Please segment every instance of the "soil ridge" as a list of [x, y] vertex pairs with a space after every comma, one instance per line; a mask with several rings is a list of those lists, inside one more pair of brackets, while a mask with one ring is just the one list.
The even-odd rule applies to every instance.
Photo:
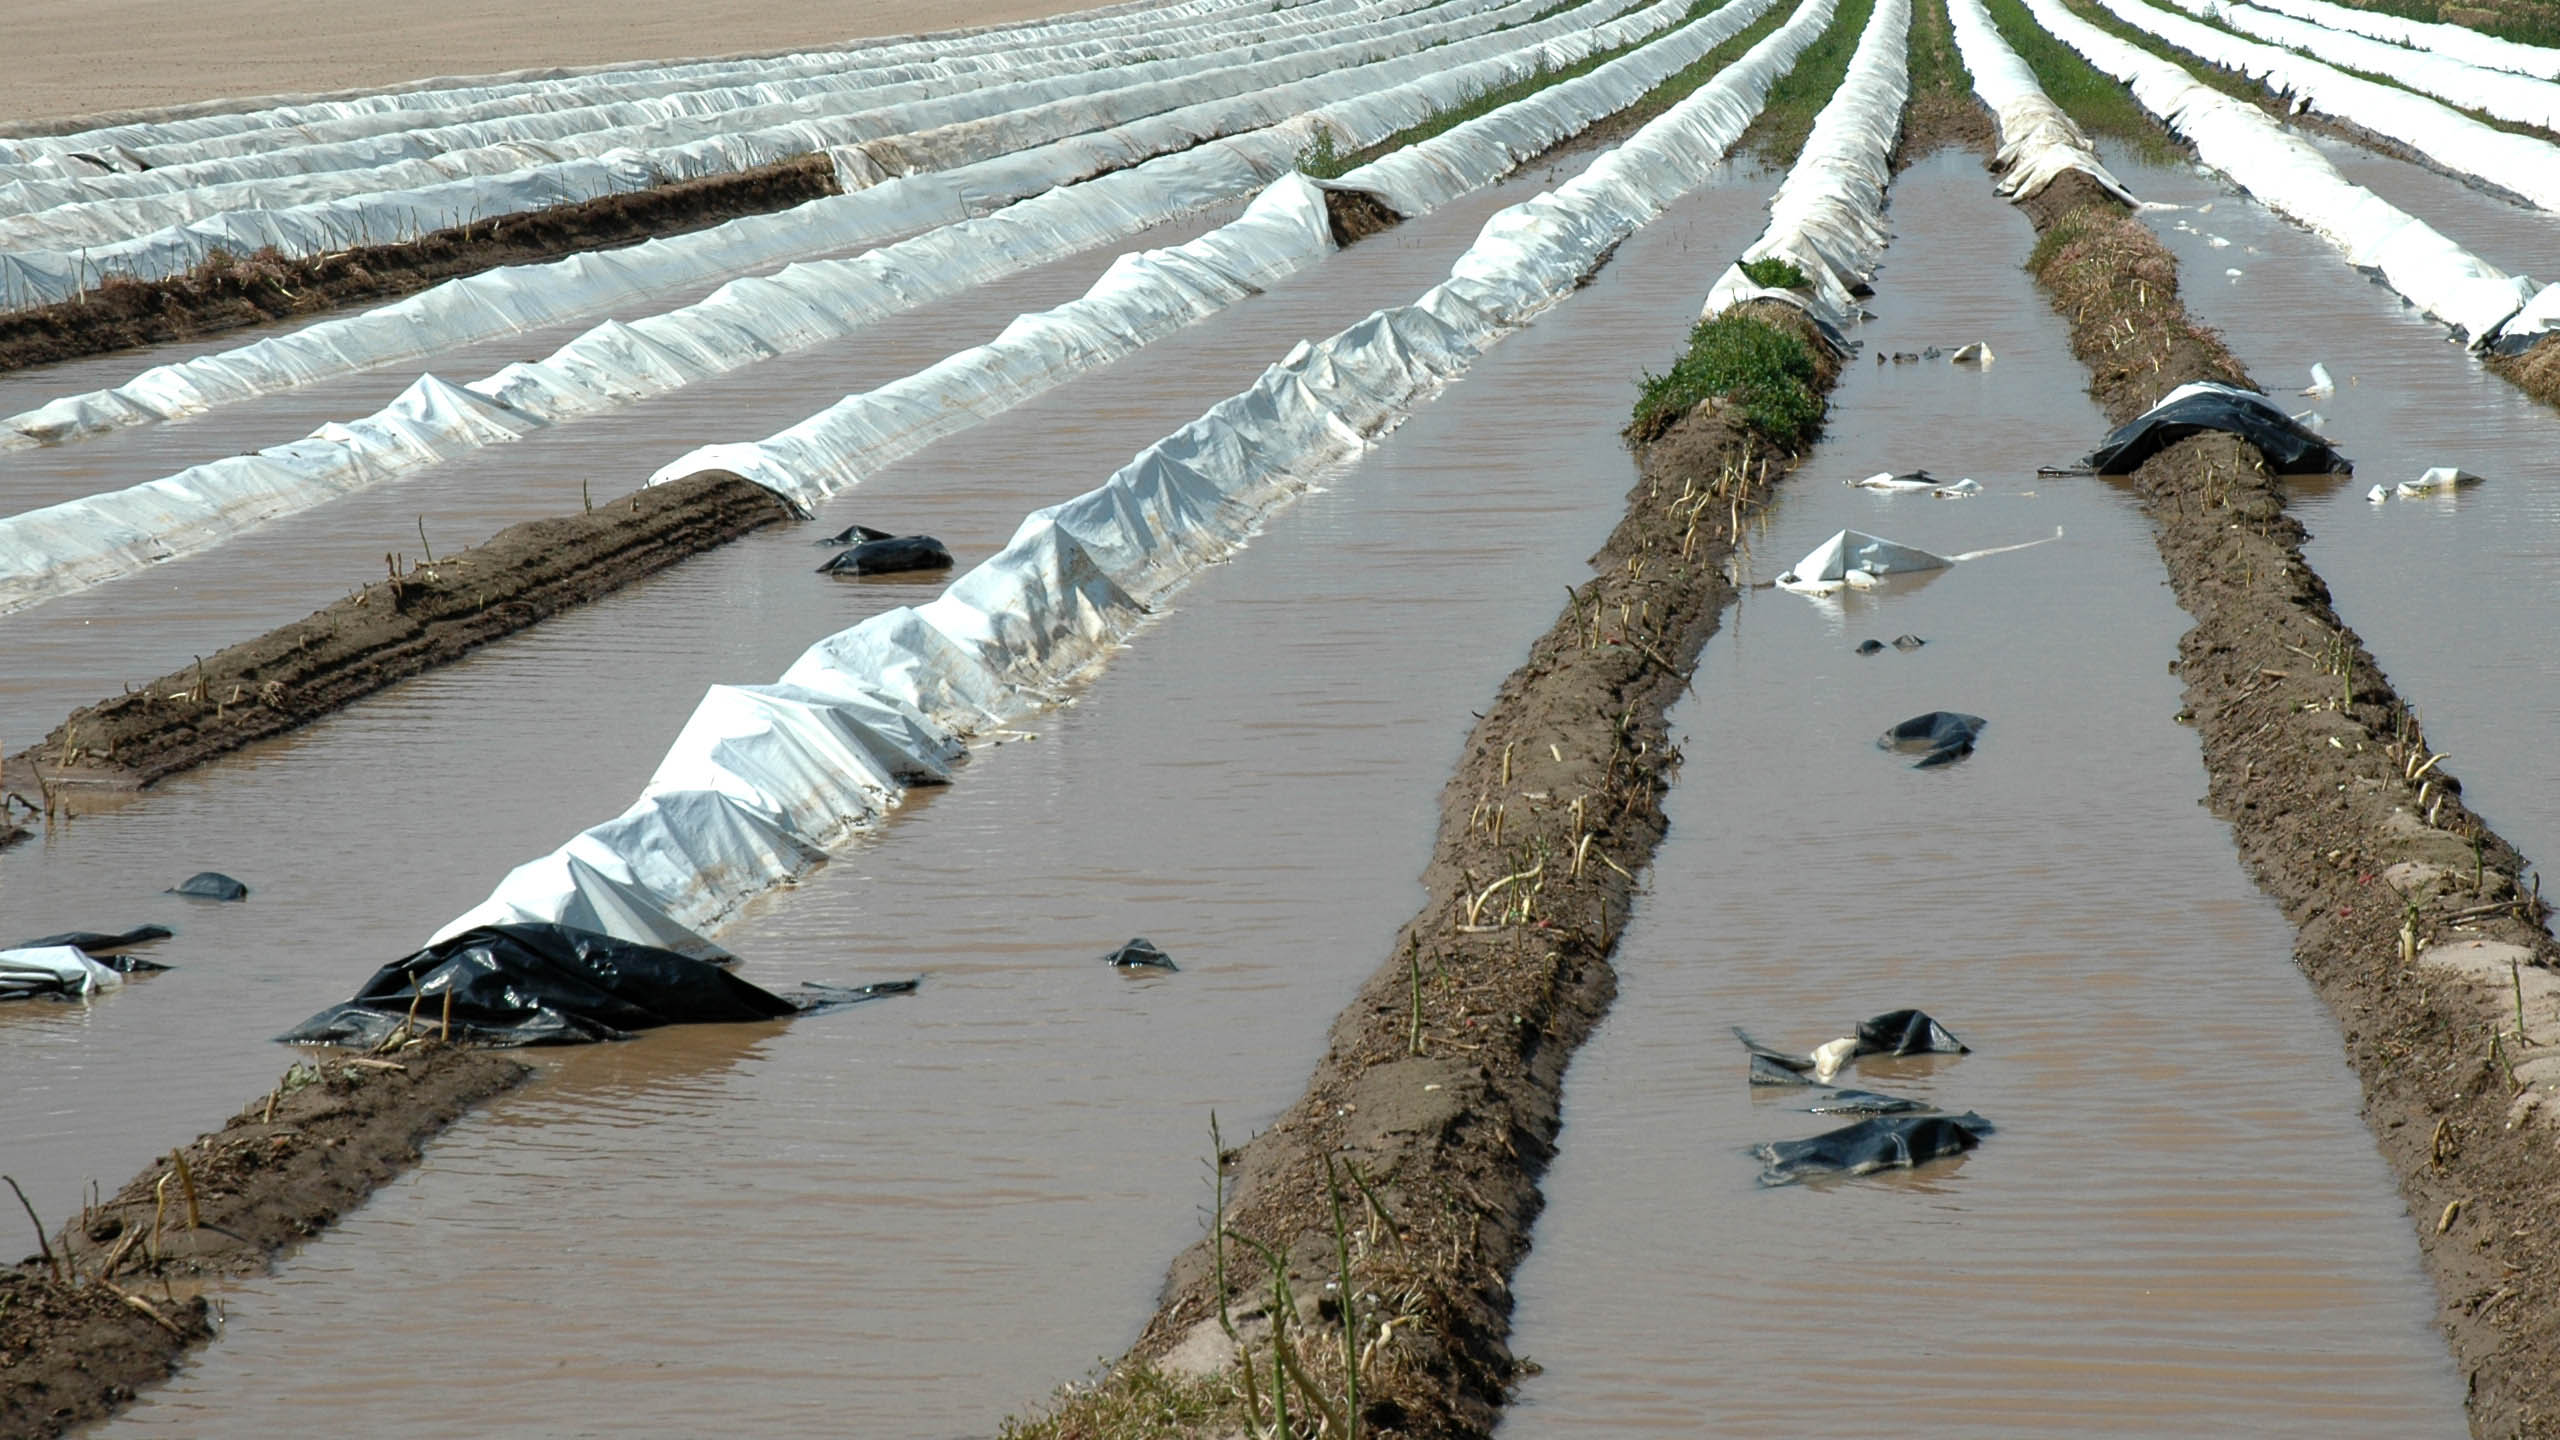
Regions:
[[246, 257], [218, 257], [186, 274], [149, 282], [114, 276], [81, 297], [51, 305], [0, 313], [0, 373], [120, 350], [180, 341], [406, 295], [450, 279], [510, 265], [537, 263], [702, 229], [740, 217], [780, 211], [840, 192], [831, 157], [819, 152], [735, 173], [666, 184], [443, 229], [405, 243], [362, 247], [294, 260], [268, 249]]
[[42, 1440], [114, 1412], [145, 1386], [167, 1378], [187, 1351], [217, 1335], [219, 1315], [204, 1293], [214, 1280], [261, 1273], [278, 1252], [319, 1232], [419, 1159], [421, 1145], [472, 1107], [525, 1081], [530, 1067], [500, 1055], [421, 1042], [385, 1058], [335, 1057], [294, 1064], [274, 1088], [243, 1107], [226, 1125], [163, 1157], [43, 1242], [42, 1253], [0, 1272], [0, 1440]]
[[404, 563], [406, 557], [385, 555], [385, 576], [312, 614], [75, 712], [42, 741], [0, 763], [0, 793], [41, 812], [82, 791], [138, 789], [254, 742], [300, 727], [408, 676], [450, 663], [472, 650], [764, 526], [793, 518], [792, 508], [770, 491], [727, 472], [710, 472], [638, 491], [579, 514], [522, 522], [463, 552]]

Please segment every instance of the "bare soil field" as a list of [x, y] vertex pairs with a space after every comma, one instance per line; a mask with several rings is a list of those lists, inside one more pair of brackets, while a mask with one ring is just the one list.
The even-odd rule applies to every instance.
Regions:
[[423, 7], [328, 5], [306, 0], [246, 0], [225, 10], [220, 25], [206, 26], [199, 11], [160, 0], [30, 0], [12, 7], [11, 42], [0, 55], [1, 126], [224, 98], [323, 93], [346, 89], [407, 86], [419, 77], [781, 51], [836, 45], [855, 38], [1000, 24], [1085, 8], [1061, 0], [974, 0], [928, 6], [886, 0], [823, 5], [800, 0], [742, 8], [713, 8], [671, 0], [608, 4], [561, 0], [530, 7], [479, 0]]

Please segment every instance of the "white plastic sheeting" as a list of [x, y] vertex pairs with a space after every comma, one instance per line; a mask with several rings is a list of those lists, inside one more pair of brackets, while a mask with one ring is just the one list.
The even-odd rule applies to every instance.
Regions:
[[170, 145], [202, 145], [230, 137], [249, 149], [306, 144], [304, 137], [410, 127], [425, 119], [475, 118], [582, 106], [604, 100], [649, 98], [761, 75], [789, 75], [1076, 39], [1105, 44], [1122, 32], [1186, 24], [1224, 15], [1298, 8], [1256, 0], [1181, 0], [1170, 4], [1130, 3], [1005, 24], [873, 38], [835, 47], [705, 59], [626, 62], [578, 67], [541, 67], [488, 75], [444, 77], [327, 94], [200, 102], [100, 116], [76, 132], [11, 126], [0, 140], [0, 167], [32, 168], [58, 161], [64, 174], [114, 168], [119, 158]]
[[[1890, 180], [1890, 158], [1908, 93], [1906, 47], [1911, 0], [1878, 0], [1840, 86], [1817, 116], [1799, 156], [1771, 202], [1770, 226], [1714, 284], [1703, 310], [1709, 318], [1748, 300], [1770, 299], [1805, 308], [1835, 329], [1846, 324], [1856, 309], [1850, 288], [1867, 281], [1891, 236], [1883, 220], [1885, 190]], [[1741, 267], [1763, 258], [1792, 262], [1806, 276], [1811, 295], [1758, 286]]]
[[[283, 445], [201, 464], [169, 477], [0, 519], [0, 614], [212, 545], [273, 518], [542, 427], [621, 406], [776, 354], [848, 335], [876, 319], [1000, 275], [1088, 248], [1249, 189], [1285, 169], [1322, 125], [1366, 145], [1460, 97], [1472, 77], [1463, 66], [1360, 101], [1356, 113], [1326, 109], [1279, 127], [1172, 155], [848, 259], [793, 266], [771, 277], [735, 281], [703, 300], [656, 317], [599, 325], [540, 361], [512, 364], [464, 387], [425, 375], [376, 414]], [[1330, 250], [1320, 197], [1308, 189], [1191, 245], [1123, 260], [1075, 307], [1019, 322], [997, 342], [904, 382], [864, 411], [868, 424], [912, 447], [1208, 313]], [[1484, 117], [1482, 128], [1512, 137], [1508, 153], [1469, 126], [1428, 143], [1447, 156], [1488, 163], [1479, 185], [1534, 150], [1535, 136], [1553, 139], [1631, 100], [1674, 66], [1640, 52], [1531, 98], [1542, 120]], [[1644, 14], [1596, 26], [1580, 11], [1507, 34], [1513, 74], [1660, 28], [1684, 12], [1681, 0], [1662, 0]], [[1671, 54], [1696, 59], [1761, 7], [1745, 2], [1730, 21], [1690, 26]], [[1311, 203], [1317, 212], [1312, 231], [1293, 217]], [[1433, 173], [1453, 175], [1455, 160], [1444, 158]]]
[[1999, 137], [1996, 193], [2019, 201], [2035, 197], [2059, 174], [2079, 170], [2130, 206], [2135, 198], [2100, 162], [2086, 134], [2046, 95], [2031, 69], [1999, 33], [1981, 0], [1947, 0], [1954, 39], [1977, 96], [1995, 114]]
[[[1408, 17], [1336, 28], [1269, 47], [1277, 57], [1202, 71], [1188, 62], [1146, 62], [1116, 73], [1080, 74], [974, 91], [904, 107], [894, 123], [863, 116], [835, 122], [806, 122], [762, 147], [731, 131], [700, 142], [720, 170], [731, 160], [761, 163], [838, 144], [879, 143], [909, 125], [931, 128], [907, 131], [891, 172], [933, 168], [1110, 128], [1176, 107], [1333, 72], [1383, 53], [1401, 53], [1496, 28], [1504, 11], [1531, 12], [1536, 6], [1517, 5], [1417, 23]], [[67, 300], [114, 274], [148, 280], [183, 274], [219, 252], [240, 256], [271, 248], [291, 258], [402, 240], [480, 220], [649, 187], [665, 178], [646, 154], [617, 150], [599, 158], [271, 210], [231, 210], [139, 236], [75, 248], [26, 248], [0, 253], [0, 306], [15, 308]], [[1143, 80], [1096, 92], [1093, 86], [1142, 76]]]
[[2312, 109], [2407, 146], [2442, 167], [2504, 189], [2545, 210], [2560, 210], [2560, 146], [2492, 127], [2416, 93], [2340, 71], [2315, 59], [2241, 37], [2134, 0], [2098, 0], [2123, 22], [2214, 64], [2239, 72], [2290, 98], [2297, 107]]
[[2560, 85], [2309, 23], [2248, 4], [2214, 0], [2176, 0], [2182, 8], [2250, 36], [2310, 55], [2330, 64], [2381, 77], [2420, 92], [2504, 121], [2560, 130]]
[[[1043, 313], [1019, 318], [996, 341], [955, 354], [925, 370], [853, 396], [760, 442], [706, 445], [662, 467], [649, 482], [656, 485], [712, 469], [736, 473], [808, 507], [940, 437], [980, 422], [1082, 372], [1099, 367], [1318, 260], [1332, 249], [1321, 193], [1313, 184], [1292, 176], [1265, 193], [1241, 220], [1181, 247], [1121, 257], [1087, 295]], [[1736, 0], [1673, 35], [1344, 175], [1340, 185], [1380, 195], [1409, 218], [1508, 173], [1518, 162], [1637, 100], [1663, 79], [1694, 62], [1765, 13], [1775, 0]], [[1575, 38], [1595, 50], [1614, 48], [1630, 18]], [[1685, 0], [1667, 0], [1657, 8], [1667, 19], [1686, 11]]]
[[2261, 7], [2326, 27], [2441, 55], [2472, 65], [2560, 81], [2560, 49], [2526, 44], [2488, 35], [2457, 24], [2425, 22], [2321, 0], [2257, 0]]
[[[2477, 345], [2488, 342], [2534, 293], [2533, 281], [2508, 274], [2458, 246], [2428, 225], [2344, 178], [2325, 157], [2256, 108], [2204, 85], [2181, 67], [2081, 20], [2056, 0], [2025, 0], [2036, 21], [2102, 72], [2128, 84], [2135, 98], [2164, 125], [2194, 145], [2203, 162], [2342, 251], [2352, 264], [2378, 272], [2394, 290]], [[2140, 9], [2165, 22], [2176, 19], [2125, 0], [2099, 0], [2111, 10]]]
[[[477, 105], [425, 115], [403, 112], [260, 131], [287, 147], [229, 153], [236, 145], [166, 144], [135, 155], [151, 168], [0, 182], [0, 215], [17, 215], [77, 202], [115, 200], [285, 177], [334, 186], [332, 194], [401, 186], [333, 178], [395, 165], [421, 166], [411, 174], [442, 179], [519, 169], [540, 161], [590, 157], [618, 147], [651, 148], [858, 109], [872, 109], [1078, 71], [1130, 71], [1127, 40], [1096, 28], [1037, 45], [1010, 38], [943, 46], [849, 65], [841, 55], [795, 56], [704, 77], [697, 87], [648, 86], [646, 96], [625, 95], [620, 85], [592, 97], [547, 86], [521, 95], [487, 115]], [[1151, 20], [1119, 22], [1143, 26], [1149, 62], [1245, 50], [1363, 15], [1387, 16], [1439, 0], [1319, 0], [1286, 13], [1175, 26]], [[288, 186], [268, 193], [289, 204], [324, 197]]]
[[[507, 267], [449, 281], [391, 304], [187, 361], [152, 368], [116, 388], [68, 396], [0, 422], [0, 450], [23, 444], [58, 443], [115, 428], [167, 419], [488, 338], [560, 322], [660, 291], [819, 252], [881, 242], [981, 215], [1072, 182], [1314, 112], [1329, 127], [1372, 143], [1413, 120], [1379, 123], [1420, 103], [1447, 104], [1445, 85], [1467, 82], [1471, 62], [1552, 43], [1567, 51], [1574, 31], [1623, 7], [1621, 0], [1599, 2], [1531, 24], [1229, 99], [1190, 105], [1115, 128], [928, 174], [907, 176], [775, 214], [750, 216], [702, 231], [535, 265]], [[1511, 19], [1536, 8], [1530, 0], [1517, 0], [1496, 14]], [[1204, 189], [1196, 203], [1210, 204], [1224, 195]], [[1368, 98], [1415, 85], [1393, 100]]]
[[102, 990], [120, 987], [123, 975], [89, 958], [83, 951], [70, 945], [0, 949], [0, 1000], [44, 994], [81, 998]]
[[1307, 478], [1339, 460], [1506, 333], [1569, 292], [1609, 248], [1702, 180], [1759, 109], [1768, 89], [1828, 22], [1831, 0], [1808, 0], [1795, 17], [1723, 72], [1557, 190], [1495, 215], [1446, 280], [1411, 305], [1381, 311], [1319, 344], [1300, 346], [1247, 390], [1143, 452], [1099, 489], [1029, 516], [1008, 545], [925, 606], [888, 611], [812, 646], [774, 686], [714, 687], [632, 809], [507, 875], [494, 894], [439, 933], [504, 921], [566, 919], [629, 938], [711, 928], [749, 898], [814, 865], [824, 848], [875, 820], [897, 799], [901, 765], [927, 773], [957, 755], [964, 739], [1047, 702], [1060, 682], [1094, 666], [1165, 596], [1222, 554]]
[[1773, 582], [1783, 589], [1817, 595], [1831, 594], [1845, 588], [1873, 588], [1886, 576], [1931, 571], [1951, 567], [1953, 559], [1857, 531], [1844, 530], [1823, 542]]

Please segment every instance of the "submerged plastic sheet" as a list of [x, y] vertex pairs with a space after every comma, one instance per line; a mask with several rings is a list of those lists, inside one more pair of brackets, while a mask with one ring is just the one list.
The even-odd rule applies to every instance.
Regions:
[[72, 945], [56, 945], [0, 949], [0, 1001], [46, 995], [78, 999], [123, 984], [122, 975]]
[[[908, 782], [887, 766], [946, 763], [964, 751], [964, 738], [1050, 702], [1057, 686], [1092, 668], [1146, 619], [1149, 606], [1225, 555], [1266, 514], [1538, 312], [1572, 293], [1611, 247], [1704, 181], [1832, 14], [1837, 0], [1806, 0], [1793, 17], [1725, 69], [1558, 188], [1493, 216], [1443, 282], [1411, 304], [1380, 311], [1322, 342], [1299, 345], [1251, 387], [1143, 451], [1099, 489], [1029, 515], [1008, 544], [927, 605], [886, 611], [810, 647], [774, 687], [715, 687], [632, 809], [507, 875], [488, 899], [447, 925], [438, 939], [487, 924], [599, 912], [586, 877], [612, 875], [611, 903], [635, 924], [705, 928], [816, 863], [825, 846], [877, 821]], [[870, 751], [876, 765], [841, 779], [830, 758], [804, 759], [807, 744], [829, 732]], [[758, 716], [730, 713], [752, 698]]]
[[1993, 1128], [1977, 1114], [1955, 1115], [1881, 1115], [1801, 1141], [1775, 1141], [1756, 1148], [1765, 1166], [1760, 1183], [1772, 1186], [1788, 1184], [1822, 1175], [1858, 1176], [1887, 1169], [1912, 1167], [1975, 1149]]
[[2086, 462], [2101, 475], [2128, 475], [2156, 453], [2195, 433], [2218, 431], [2236, 434], [2261, 450], [2280, 474], [2351, 472], [2352, 464], [2265, 396], [2249, 390], [2213, 382], [2193, 382], [2175, 388], [2156, 406], [2113, 431]]
[[1981, 0], [1948, 0], [1948, 12], [1961, 60], [1971, 76], [1975, 92], [1996, 117], [2000, 144], [1994, 162], [2000, 174], [1995, 191], [2020, 202], [2038, 195], [2057, 175], [2077, 169], [2130, 206], [2135, 199], [2098, 159], [2086, 134], [2046, 95], [2034, 73], [2000, 35]]
[[1888, 575], [1914, 573], [1947, 568], [1954, 563], [1953, 559], [1854, 530], [1843, 530], [1814, 548], [1792, 568], [1778, 576], [1775, 583], [1782, 588], [1803, 593], [1826, 594], [1846, 587], [1863, 589]]
[[588, 1042], [626, 1038], [632, 1032], [674, 1024], [729, 1023], [771, 1019], [914, 988], [912, 982], [854, 990], [812, 986], [806, 995], [785, 998], [762, 989], [707, 961], [559, 924], [516, 924], [477, 928], [438, 942], [382, 968], [346, 1003], [330, 1008], [277, 1038], [283, 1041], [374, 1048], [406, 1023], [422, 1034], [440, 1034], [449, 1008], [454, 1037], [475, 1043], [504, 1046]]
[[[1837, 91], [1817, 116], [1797, 160], [1772, 199], [1770, 226], [1714, 284], [1702, 313], [1709, 318], [1751, 300], [1772, 300], [1804, 309], [1835, 334], [1856, 312], [1851, 291], [1871, 278], [1890, 236], [1883, 218], [1885, 192], [1891, 178], [1890, 159], [1909, 92], [1906, 46], [1911, 0], [1878, 0]], [[1764, 258], [1790, 262], [1808, 278], [1806, 292], [1761, 287], [1741, 267]]]

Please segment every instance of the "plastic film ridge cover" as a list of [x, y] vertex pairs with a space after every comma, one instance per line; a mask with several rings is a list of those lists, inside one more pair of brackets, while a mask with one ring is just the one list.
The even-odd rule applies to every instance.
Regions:
[[[849, 334], [873, 320], [993, 277], [1075, 252], [1245, 190], [1280, 172], [1325, 122], [1367, 143], [1350, 118], [1323, 110], [1296, 123], [1171, 155], [848, 259], [795, 265], [772, 277], [735, 281], [704, 300], [657, 317], [599, 325], [538, 362], [513, 364], [465, 387], [425, 375], [379, 412], [291, 443], [199, 465], [169, 477], [0, 519], [0, 613], [17, 609], [212, 545], [274, 517], [560, 421], [596, 413], [776, 354]], [[1096, 290], [1119, 293], [1122, 304], [1089, 304], [1052, 338], [1107, 348], [1126, 344], [1110, 330], [1114, 316], [1143, 334], [1166, 334], [1222, 284], [1199, 269], [1204, 261], [1251, 286], [1290, 269], [1283, 250], [1307, 260], [1331, 247], [1277, 242], [1290, 231], [1264, 217], [1226, 244], [1167, 252], [1152, 262], [1125, 258]], [[1561, 38], [1535, 40], [1513, 58], [1524, 73], [1554, 58], [1674, 19], [1683, 7], [1665, 0], [1639, 18], [1592, 27], [1571, 12], [1552, 21]], [[1409, 123], [1446, 95], [1446, 80], [1427, 76], [1403, 106], [1369, 106], [1366, 123]], [[1495, 154], [1476, 137], [1460, 137], [1445, 148]], [[1132, 265], [1162, 284], [1135, 288]], [[1325, 88], [1373, 77], [1354, 72]]]
[[2424, 22], [2320, 0], [2258, 0], [2262, 7], [2327, 27], [2442, 55], [2476, 66], [2560, 81], [2560, 49], [2527, 44], [2481, 33], [2457, 24]]
[[[847, 399], [759, 442], [705, 445], [660, 468], [649, 482], [658, 485], [710, 470], [737, 474], [808, 507], [933, 440], [979, 422], [1071, 377], [1110, 362], [1331, 253], [1333, 246], [1320, 187], [1292, 174], [1266, 190], [1240, 220], [1182, 246], [1120, 257], [1085, 297], [1014, 322], [995, 342], [958, 352], [925, 370]], [[1339, 185], [1379, 194], [1408, 219], [1500, 177], [1520, 161], [1640, 97], [1660, 80], [1700, 58], [1769, 8], [1775, 0], [1737, 0], [1674, 35], [1344, 175]], [[1606, 25], [1573, 42], [1601, 51], [1620, 42]], [[1646, 11], [1646, 20], [1675, 18], [1687, 8], [1679, 0]]]
[[[649, 187], [665, 178], [640, 152], [622, 150], [605, 159], [572, 161], [514, 173], [272, 210], [232, 210], [137, 237], [71, 249], [23, 249], [0, 253], [0, 304], [12, 308], [66, 300], [116, 273], [146, 280], [187, 272], [220, 251], [239, 256], [272, 248], [291, 258], [404, 240], [464, 223]], [[1362, 47], [1379, 40], [1415, 44], [1492, 29], [1498, 22], [1481, 13], [1408, 26], [1397, 19], [1336, 28], [1271, 47], [1276, 57], [1208, 69], [1183, 61], [1147, 61], [1118, 72], [1088, 72], [918, 102], [896, 121], [856, 120], [838, 128], [821, 121], [777, 147], [744, 157], [754, 164], [841, 143], [876, 141], [911, 123], [935, 132], [910, 145], [910, 168], [940, 168], [946, 147], [956, 146], [970, 158], [1124, 123], [1176, 106], [1285, 80], [1317, 77], [1360, 59]], [[1485, 0], [1461, 0], [1429, 15], [1445, 15]], [[738, 148], [737, 136], [725, 136], [711, 144]], [[1116, 78], [1120, 88], [1093, 92]]]
[[[2200, 83], [2184, 69], [2082, 21], [2055, 0], [2024, 0], [2037, 22], [2102, 72], [2128, 84], [2140, 105], [2196, 148], [2201, 159], [2274, 209], [2317, 233], [2358, 267], [2376, 271], [2401, 295], [2480, 346], [2521, 308], [2534, 289], [2531, 280], [2509, 274], [2469, 253], [2423, 222], [2345, 179], [2321, 154], [2255, 108]], [[2215, 33], [2128, 0], [2099, 0], [2139, 29], [2163, 22]]]
[[808, 868], [828, 845], [878, 818], [898, 797], [896, 763], [935, 772], [961, 752], [964, 737], [1040, 705], [1054, 684], [1091, 666], [1145, 619], [1145, 606], [1224, 553], [1305, 477], [1348, 455], [1418, 396], [1464, 369], [1476, 353], [1572, 289], [1605, 250], [1704, 179], [1828, 18], [1828, 0], [1809, 0], [1790, 22], [1563, 187], [1494, 216], [1445, 281], [1412, 304], [1379, 312], [1319, 344], [1300, 346], [1247, 390], [1144, 451], [1100, 488], [1028, 516], [1009, 544], [925, 606], [890, 610], [815, 644], [772, 686], [713, 687], [632, 809], [507, 875], [490, 898], [443, 929], [438, 939], [493, 922], [557, 920], [642, 941], [711, 927], [751, 896]]
[[[813, 253], [870, 244], [978, 215], [1090, 176], [1191, 147], [1458, 63], [1472, 53], [1562, 34], [1569, 23], [1551, 22], [1283, 84], [1256, 94], [1184, 106], [1113, 128], [1008, 152], [1000, 138], [981, 131], [985, 158], [946, 154], [943, 173], [908, 175], [773, 214], [749, 216], [701, 231], [541, 264], [507, 267], [449, 281], [397, 302], [221, 352], [147, 370], [122, 386], [68, 396], [0, 422], [0, 447], [68, 441], [105, 430], [185, 415], [341, 374], [563, 320], [669, 288]], [[1530, 8], [1516, 0], [1493, 18]]]
[[[1753, 299], [1769, 299], [1803, 308], [1835, 331], [1846, 324], [1856, 307], [1850, 289], [1869, 278], [1890, 237], [1883, 219], [1884, 194], [1890, 179], [1890, 156], [1908, 93], [1906, 50], [1911, 0], [1877, 0], [1839, 88], [1817, 116], [1797, 160], [1772, 198], [1770, 226], [1714, 284], [1702, 312], [1708, 318]], [[1807, 278], [1810, 294], [1760, 287], [1741, 267], [1765, 257], [1793, 263]]]
[[2031, 199], [2065, 171], [2079, 170], [2130, 206], [2136, 199], [2101, 163], [2085, 133], [2044, 93], [2033, 72], [1999, 34], [1981, 0], [1948, 0], [1950, 20], [1962, 63], [1972, 77], [1975, 93], [1996, 116], [1999, 135], [1997, 194], [2019, 200]]
[[2182, 8], [2253, 37], [2309, 55], [2327, 63], [2383, 77], [2414, 90], [2503, 120], [2550, 129], [2560, 128], [2560, 85], [2309, 23], [2248, 4], [2219, 0], [2176, 0]]

